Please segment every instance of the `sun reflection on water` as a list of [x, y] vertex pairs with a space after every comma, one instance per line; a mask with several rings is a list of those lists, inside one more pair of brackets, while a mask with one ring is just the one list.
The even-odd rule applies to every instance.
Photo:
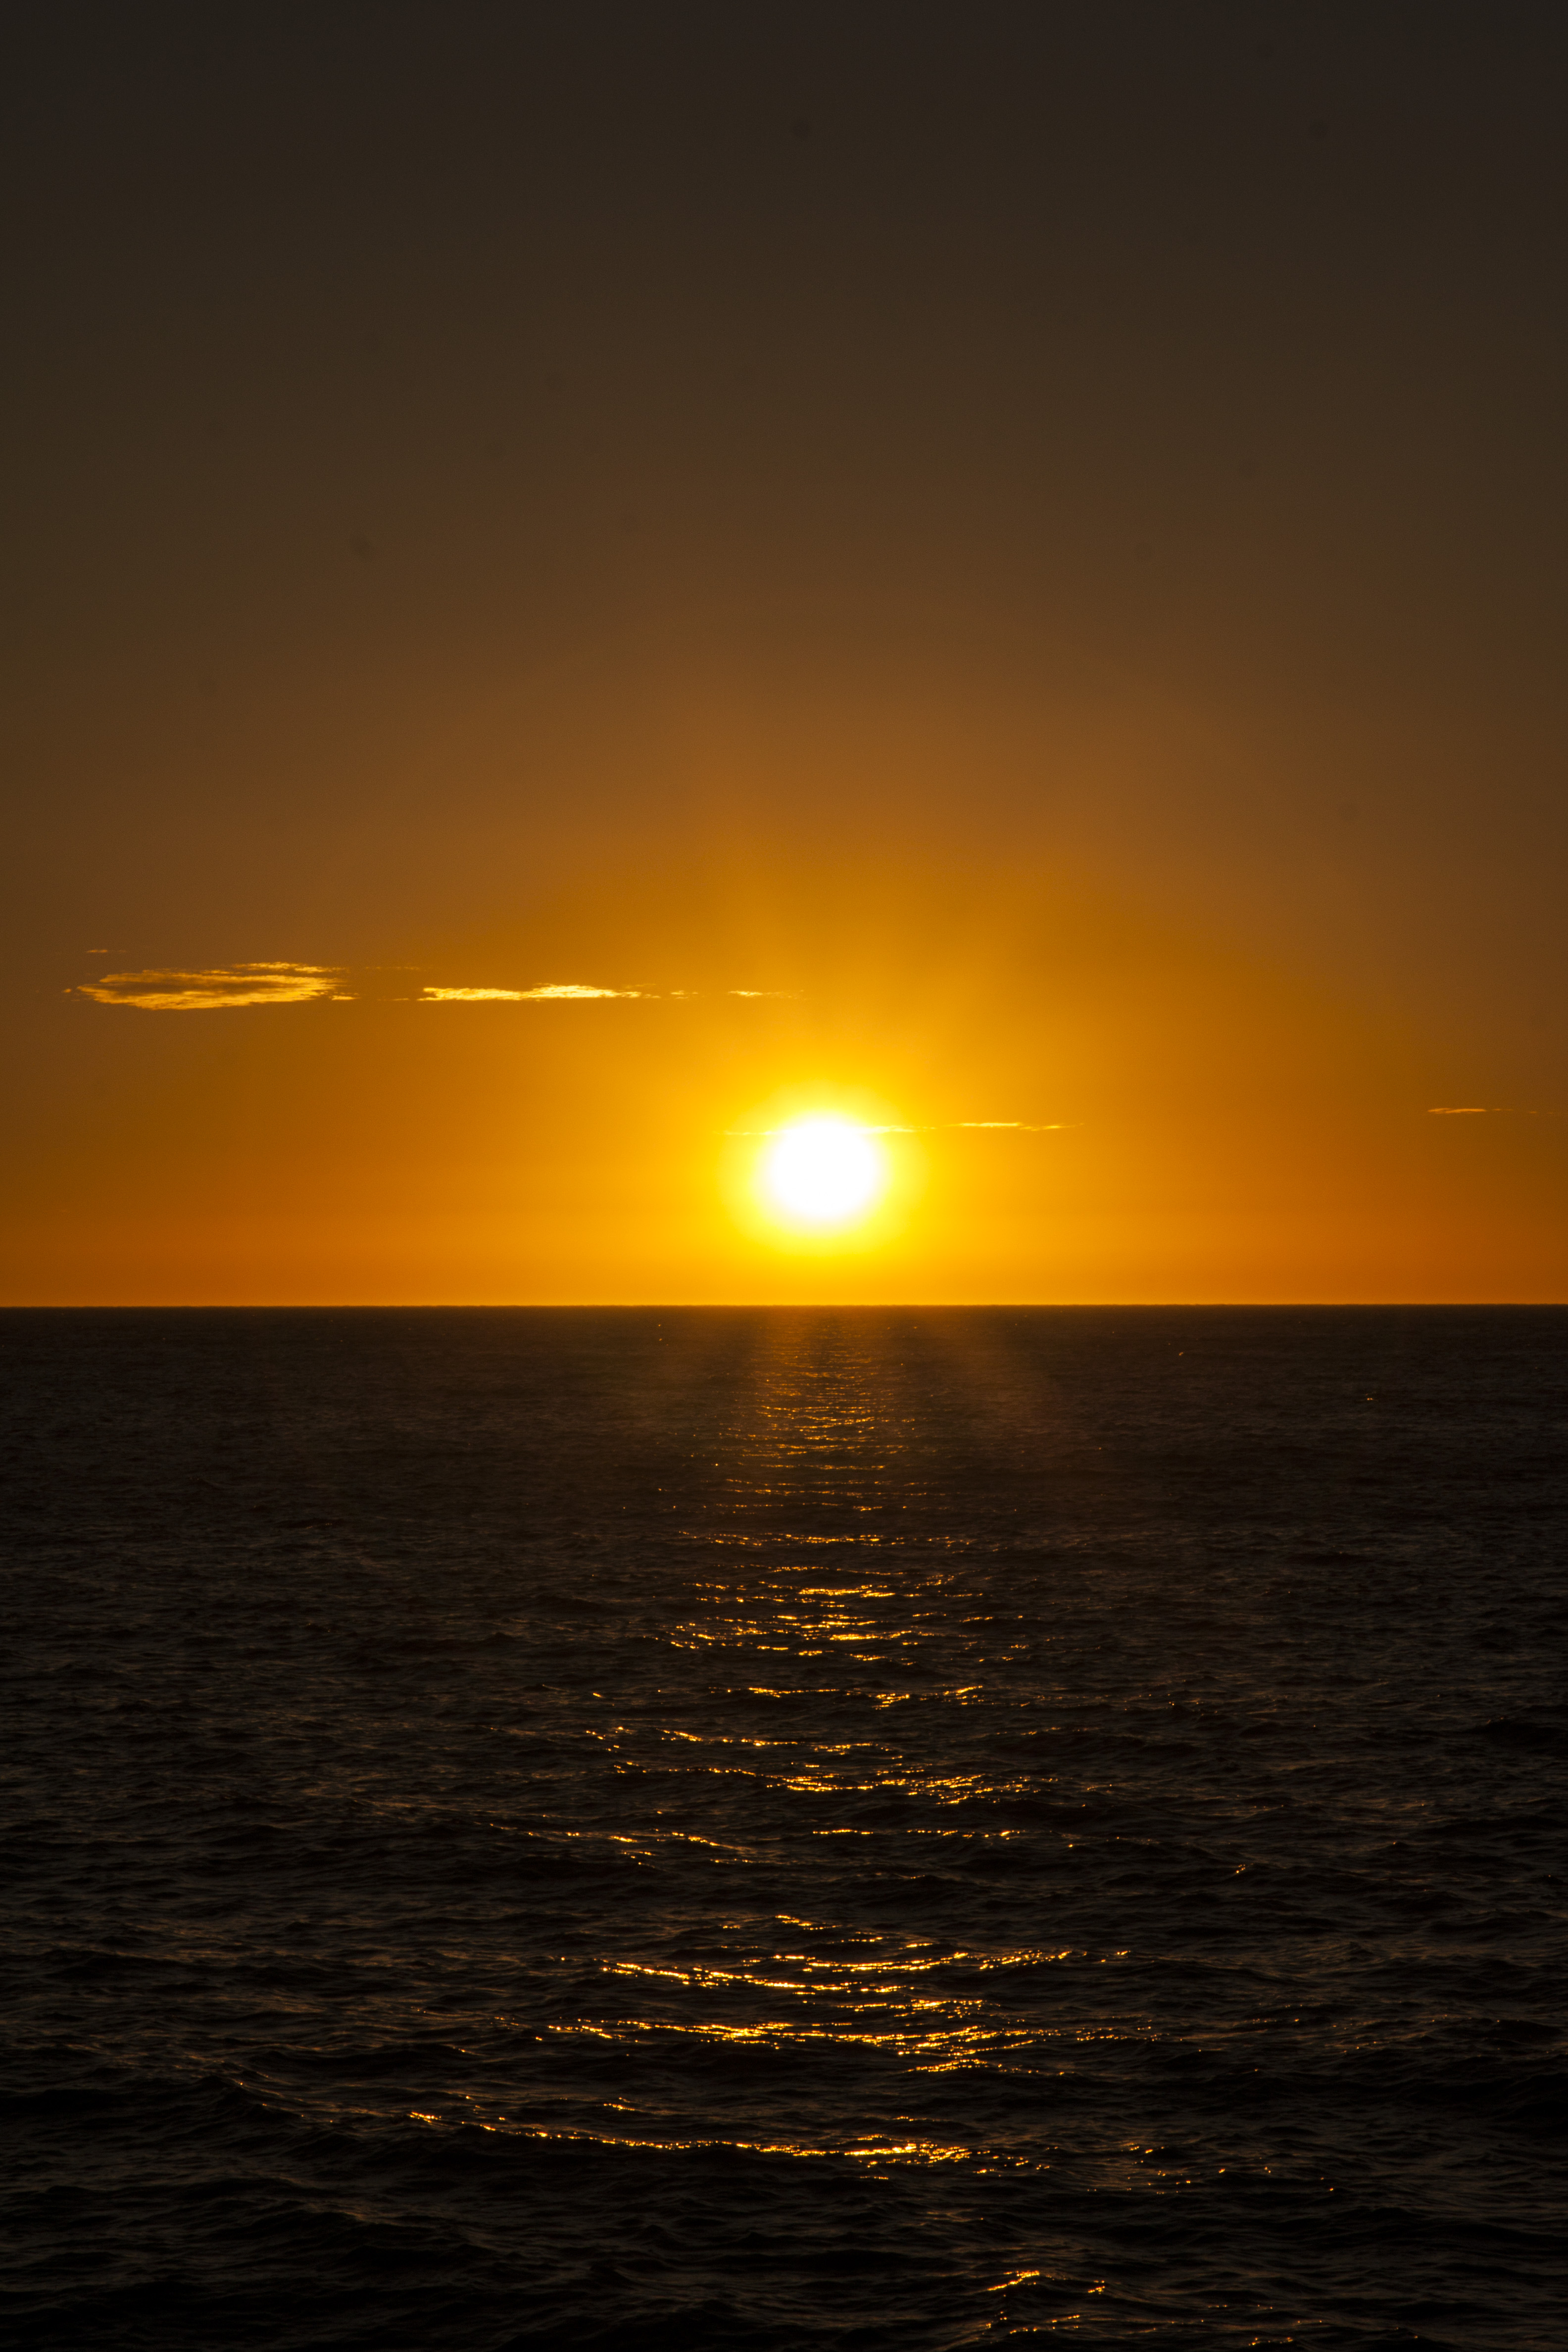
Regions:
[[1111, 1958], [1020, 1927], [986, 1892], [1038, 1817], [1040, 1772], [997, 1737], [997, 1675], [1016, 1677], [1027, 1638], [983, 1542], [984, 1499], [964, 1498], [961, 1526], [943, 1518], [933, 1423], [973, 1408], [962, 1368], [922, 1365], [919, 1381], [854, 1317], [759, 1320], [749, 1370], [721, 1392], [689, 1454], [701, 1474], [682, 1482], [683, 1517], [669, 1535], [684, 1571], [626, 1629], [633, 1666], [580, 1733], [609, 1770], [615, 1813], [554, 1832], [555, 1842], [668, 1884], [664, 1902], [640, 1900], [584, 1950], [565, 1937], [548, 1993], [505, 2027], [531, 2038], [530, 2096], [496, 2103], [492, 2127], [654, 2148], [725, 2147], [865, 2164], [1040, 2168], [1058, 2160], [1032, 2121], [980, 2143], [952, 2102], [966, 2074], [1037, 2093], [1073, 2072], [1074, 2052], [1094, 2032], [1139, 2037], [1137, 2018], [1109, 2025], [1072, 1990]]
[[[998, 1775], [995, 1757], [969, 1743], [991, 1660], [1016, 1646], [1016, 1628], [976, 1576], [969, 1540], [947, 1532], [928, 1508], [930, 1381], [915, 1399], [853, 1322], [773, 1318], [757, 1337], [765, 1360], [709, 1444], [700, 1514], [679, 1531], [691, 1569], [680, 1605], [645, 1633], [657, 1696], [594, 1725], [591, 1736], [610, 1752], [634, 1829], [609, 1832], [654, 1867], [661, 1852], [700, 1849], [749, 1891], [782, 1854], [817, 1852], [831, 1909], [819, 1917], [747, 1907], [717, 1929], [697, 1916], [677, 1918], [653, 1946], [602, 1952], [575, 2016], [551, 2021], [549, 2042], [613, 2053], [628, 2083], [584, 2130], [637, 2146], [724, 2146], [877, 2163], [950, 2163], [988, 2153], [908, 2109], [910, 2085], [1001, 2066], [1032, 2079], [1061, 2068], [1012, 1989], [1089, 1963], [1087, 1954], [1003, 1935], [983, 1945], [901, 1929], [894, 1915], [907, 1883], [1008, 1848], [1021, 1832], [997, 1801], [1030, 1795], [1028, 1774]], [[815, 2067], [852, 2053], [885, 2069], [890, 2112], [855, 2120], [804, 2112], [795, 2138], [752, 2133], [746, 2077], [726, 2078], [710, 2113], [682, 2116], [662, 2058], [695, 2050]]]

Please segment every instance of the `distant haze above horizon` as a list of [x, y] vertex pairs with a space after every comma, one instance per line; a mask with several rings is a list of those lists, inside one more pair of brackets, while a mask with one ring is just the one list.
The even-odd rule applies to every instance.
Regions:
[[[582, 6], [349, 5], [25, 8], [15, 20], [3, 110], [9, 299], [5, 1034], [8, 1111], [0, 1299], [16, 1303], [1537, 1300], [1568, 1297], [1568, 992], [1564, 984], [1563, 17], [1542, 5]], [[819, 1114], [875, 1129], [892, 1174], [866, 1225], [804, 1236], [755, 1213], [755, 1139]]]

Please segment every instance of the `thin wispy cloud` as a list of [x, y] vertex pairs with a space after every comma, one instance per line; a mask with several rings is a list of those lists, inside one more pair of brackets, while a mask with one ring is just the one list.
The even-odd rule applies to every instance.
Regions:
[[1439, 1106], [1429, 1108], [1426, 1115], [1447, 1117], [1495, 1116], [1517, 1115], [1507, 1107], [1487, 1106]]
[[[209, 1010], [330, 1001], [342, 1003], [357, 1001], [343, 985], [345, 968], [278, 961], [193, 970], [161, 968], [103, 973], [69, 991], [102, 1003], [152, 1011]], [[423, 985], [416, 998], [389, 1000], [426, 1003], [585, 1003], [615, 1001], [691, 1002], [706, 992], [686, 988], [666, 990], [558, 982], [521, 988], [485, 985]], [[800, 991], [737, 989], [722, 992], [744, 1000], [796, 996]], [[112, 951], [91, 948], [84, 952], [96, 955]]]
[[485, 987], [458, 987], [453, 988], [424, 987], [418, 1001], [434, 1003], [522, 1002], [522, 992], [514, 990]]
[[[522, 989], [480, 986], [425, 986], [418, 1001], [431, 1003], [524, 1003], [555, 1001], [636, 1000], [650, 1002], [694, 1001], [705, 992], [695, 989], [614, 988], [581, 983], [551, 983]], [[727, 996], [748, 1000], [798, 998], [803, 992], [795, 990], [734, 989], [722, 992]]]
[[228, 1009], [311, 1002], [334, 996], [340, 974], [336, 969], [289, 962], [259, 962], [195, 971], [155, 970], [105, 974], [74, 992], [103, 1003], [156, 1012]]
[[426, 986], [422, 989], [420, 1001], [430, 1003], [585, 1001], [614, 999], [644, 999], [658, 992], [645, 990], [608, 988], [579, 983], [549, 983], [524, 990], [485, 987], [448, 987]]

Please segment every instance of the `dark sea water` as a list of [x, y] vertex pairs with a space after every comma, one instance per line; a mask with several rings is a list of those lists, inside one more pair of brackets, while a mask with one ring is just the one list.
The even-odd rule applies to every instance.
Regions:
[[910, 2352], [1056, 2334], [1093, 2347], [1561, 2347], [1568, 2343], [1564, 2200], [1568, 1311], [1385, 1310], [13, 1313], [0, 1319], [5, 1364], [5, 2330], [18, 2345], [132, 2347], [704, 2347]]

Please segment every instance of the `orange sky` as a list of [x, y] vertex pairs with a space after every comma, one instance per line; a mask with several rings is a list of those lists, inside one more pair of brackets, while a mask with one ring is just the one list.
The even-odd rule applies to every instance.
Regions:
[[[545, 31], [499, 7], [244, 20], [196, 47], [157, 10], [144, 47], [96, 52], [40, 19], [9, 152], [21, 354], [5, 393], [15, 457], [5, 754], [14, 792], [2, 1005], [9, 1118], [0, 1295], [12, 1302], [1552, 1299], [1565, 1297], [1562, 477], [1561, 169], [1544, 15], [1219, 10], [1047, 10], [885, 13], [623, 11]], [[899, 1128], [897, 1205], [861, 1234], [805, 1249], [749, 1209], [746, 1130], [817, 1106]]]

